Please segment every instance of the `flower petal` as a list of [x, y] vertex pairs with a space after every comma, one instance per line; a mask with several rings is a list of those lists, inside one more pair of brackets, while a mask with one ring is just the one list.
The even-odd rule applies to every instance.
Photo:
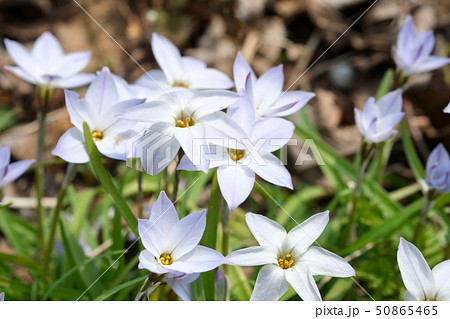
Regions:
[[107, 109], [118, 102], [118, 94], [116, 86], [114, 81], [108, 68], [104, 67], [91, 84], [87, 90], [85, 99], [90, 103], [92, 107], [98, 109], [99, 113], [102, 114], [104, 109]]
[[276, 301], [289, 289], [289, 285], [285, 278], [285, 273], [280, 267], [270, 264], [262, 267], [258, 274], [253, 292], [250, 301]]
[[250, 66], [244, 58], [240, 52], [238, 52], [233, 66], [233, 75], [235, 83], [236, 90], [239, 91], [242, 89], [245, 89], [245, 85], [247, 78], [248, 75], [251, 74], [250, 76], [253, 82], [253, 84], [256, 80], [256, 76]]
[[185, 217], [175, 224], [167, 235], [167, 241], [166, 245], [168, 252], [170, 252], [174, 260], [181, 258], [197, 246], [201, 239], [205, 230], [206, 224], [206, 210], [202, 210], [202, 211], [191, 214]]
[[205, 272], [216, 268], [226, 262], [225, 257], [220, 253], [213, 249], [199, 245], [198, 245], [188, 253], [184, 255], [178, 261], [175, 257], [171, 265], [165, 266], [169, 269], [190, 274], [191, 273]]
[[284, 91], [280, 97], [265, 111], [264, 116], [267, 117], [282, 117], [290, 115], [296, 112], [302, 108], [316, 95], [315, 93], [297, 90], [298, 91]]
[[19, 67], [15, 67], [6, 65], [4, 68], [17, 76], [25, 81], [36, 85], [40, 83], [32, 76], [23, 69]]
[[286, 236], [286, 231], [281, 225], [265, 216], [257, 214], [251, 213], [247, 213], [245, 216], [246, 222], [250, 230], [255, 238], [261, 246], [264, 246], [280, 248]]
[[138, 268], [141, 269], [146, 269], [153, 273], [159, 274], [163, 274], [168, 272], [161, 264], [157, 262], [155, 258], [149, 251], [145, 250], [144, 250], [140, 253], [139, 258], [139, 263]]
[[175, 136], [184, 152], [187, 157], [191, 160], [193, 164], [197, 166], [201, 169], [206, 173], [209, 167], [209, 163], [207, 159], [203, 156], [203, 148], [207, 143], [205, 139], [205, 129], [202, 125], [198, 125], [198, 124], [191, 127], [181, 128], [176, 128], [174, 132]]
[[241, 203], [243, 203], [250, 194], [253, 188], [255, 175], [253, 171], [247, 167], [238, 164], [230, 166], [220, 166], [217, 170], [217, 176], [220, 189], [221, 192], [228, 205], [230, 211], [234, 211]]
[[316, 275], [321, 275], [337, 277], [342, 277], [342, 278], [355, 276], [355, 271], [345, 259], [323, 248], [315, 246], [312, 246], [300, 257], [299, 262], [307, 266], [313, 276]]
[[132, 121], [145, 122], [151, 123], [160, 122], [173, 123], [173, 118], [172, 114], [174, 114], [175, 110], [171, 108], [171, 104], [161, 101], [153, 101], [149, 102], [130, 108], [124, 112], [116, 115], [117, 118], [124, 119]]
[[450, 260], [445, 260], [447, 261], [442, 262], [435, 266], [432, 270], [433, 277], [436, 284], [436, 299], [440, 301], [450, 301]]
[[449, 114], [450, 114], [450, 103], [444, 108], [443, 112]]
[[287, 252], [291, 252], [295, 256], [300, 256], [313, 244], [323, 231], [327, 224], [329, 220], [329, 211], [324, 212], [315, 214], [302, 223], [291, 230], [287, 235], [285, 240], [283, 244], [283, 251]]
[[42, 69], [30, 53], [24, 46], [17, 42], [9, 39], [4, 39], [4, 43], [9, 54], [15, 63], [27, 73], [30, 74], [33, 78], [38, 79], [42, 73]]
[[180, 144], [178, 141], [173, 135], [174, 130], [173, 125], [160, 122], [152, 125], [147, 133], [146, 133], [131, 147], [135, 148], [131, 151], [135, 156], [140, 158], [142, 166], [148, 175], [155, 175], [159, 173], [170, 164], [177, 154], [180, 148]]
[[259, 77], [254, 86], [254, 103], [257, 107], [257, 108], [262, 110], [263, 112], [267, 110], [281, 95], [284, 82], [283, 65], [280, 64], [276, 67], [270, 69], [266, 72], [260, 77]]
[[182, 62], [181, 55], [179, 51], [174, 44], [164, 37], [156, 33], [153, 33], [151, 41], [152, 48], [153, 54], [158, 64], [162, 69], [167, 80], [170, 85], [174, 83], [178, 78], [184, 74]]
[[435, 284], [432, 272], [422, 254], [415, 246], [402, 238], [401, 237], [397, 257], [398, 263], [404, 284], [408, 292], [420, 300], [434, 299], [436, 293]]
[[389, 114], [393, 114], [401, 112], [402, 106], [402, 89], [398, 89], [396, 90], [388, 93], [379, 99], [376, 103], [378, 107], [380, 112], [380, 116], [384, 117], [388, 115]]
[[159, 70], [149, 70], [141, 76], [138, 79], [135, 83], [137, 85], [142, 86], [148, 88], [160, 90], [160, 92], [155, 92], [161, 94], [167, 93], [160, 89], [162, 86], [165, 90], [170, 88], [169, 82], [168, 84], [167, 79], [163, 71]]
[[228, 107], [235, 103], [240, 99], [239, 95], [233, 92], [224, 90], [206, 90], [208, 91], [203, 91], [196, 94], [191, 98], [186, 106], [186, 112], [191, 115], [197, 120], [201, 119], [203, 116], [223, 110]]
[[298, 264], [293, 267], [285, 270], [286, 281], [287, 280], [301, 298], [305, 301], [322, 301], [321, 296], [317, 286], [311, 273], [309, 269], [305, 265]]
[[234, 86], [233, 81], [224, 73], [218, 70], [211, 68], [206, 69], [197, 71], [189, 74], [189, 89], [229, 89]]
[[200, 273], [196, 273], [192, 274], [188, 274], [180, 277], [175, 277], [171, 274], [168, 274], [167, 279], [166, 278], [167, 283], [178, 296], [184, 301], [193, 301], [194, 299], [191, 288], [190, 284], [197, 279], [200, 275]]
[[83, 130], [83, 123], [86, 122], [91, 130], [95, 128], [95, 124], [99, 122], [100, 117], [97, 109], [91, 106], [87, 101], [83, 99], [79, 99], [79, 94], [73, 91], [65, 90], [65, 97], [66, 107], [69, 114], [71, 123], [77, 128], [81, 131]]
[[413, 68], [413, 73], [420, 73], [432, 71], [440, 68], [450, 63], [450, 58], [443, 57], [437, 56], [428, 56], [430, 57], [424, 59], [421, 63]]
[[272, 249], [268, 249], [267, 247], [255, 246], [237, 250], [229, 254], [226, 258], [228, 264], [236, 266], [254, 266], [270, 264], [277, 264], [276, 251]]
[[8, 184], [14, 181], [22, 175], [35, 161], [33, 160], [22, 160], [10, 164], [8, 165], [8, 169], [5, 175], [2, 179], [0, 183], [0, 187], [3, 187]]
[[63, 89], [68, 89], [81, 87], [91, 83], [96, 77], [95, 74], [81, 73], [80, 73], [67, 78], [61, 79], [57, 81], [54, 85], [55, 87]]
[[80, 72], [87, 67], [90, 61], [92, 54], [90, 51], [85, 51], [83, 52], [76, 52], [68, 54], [61, 58], [57, 62], [57, 66], [54, 67], [57, 69], [56, 73], [63, 77], [69, 77], [76, 74]]
[[292, 179], [290, 173], [278, 158], [274, 155], [270, 153], [261, 153], [260, 156], [263, 163], [258, 163], [254, 158], [249, 164], [249, 168], [259, 176], [265, 180], [273, 184], [291, 189], [293, 189]]
[[52, 155], [57, 156], [68, 162], [73, 163], [84, 163], [89, 162], [90, 159], [84, 142], [84, 137], [80, 130], [75, 127], [72, 127], [63, 134], [60, 138], [54, 150], [52, 151]]
[[173, 204], [167, 196], [165, 192], [161, 191], [156, 201], [152, 207], [149, 219], [150, 223], [155, 225], [156, 228], [160, 229], [162, 234], [168, 234], [173, 227], [177, 224], [179, 220], [177, 212]]
[[257, 144], [258, 141], [262, 140], [266, 141], [260, 149], [270, 153], [275, 151], [279, 149], [285, 145], [292, 138], [295, 127], [293, 123], [287, 120], [279, 118], [261, 118], [253, 125], [253, 129], [250, 138], [253, 144]]
[[154, 257], [159, 258], [164, 252], [164, 244], [161, 239], [165, 239], [165, 235], [160, 228], [156, 227], [154, 222], [147, 219], [138, 219], [138, 228], [139, 236], [145, 249], [151, 253]]
[[53, 64], [58, 61], [64, 56], [64, 52], [62, 46], [54, 35], [49, 32], [44, 32], [35, 42], [32, 49], [31, 54], [40, 62], [47, 68], [52, 68]]
[[184, 71], [184, 72], [189, 74], [194, 73], [201, 71], [202, 71], [207, 68], [206, 64], [202, 61], [196, 58], [188, 56], [185, 56], [181, 58]]

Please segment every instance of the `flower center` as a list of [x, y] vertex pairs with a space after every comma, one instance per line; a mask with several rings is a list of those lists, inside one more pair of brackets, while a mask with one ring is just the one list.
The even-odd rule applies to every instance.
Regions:
[[280, 256], [278, 260], [278, 265], [279, 263], [280, 268], [285, 269], [291, 268], [294, 263], [294, 261], [290, 253], [286, 253], [283, 257], [283, 255]]
[[195, 124], [195, 121], [189, 116], [185, 117], [183, 116], [176, 121], [176, 126], [178, 127], [185, 128], [196, 125]]
[[160, 259], [161, 263], [164, 265], [171, 265], [172, 263], [172, 259], [170, 255], [171, 254], [162, 254], [159, 259]]
[[92, 136], [94, 140], [99, 141], [103, 139], [103, 132], [102, 132], [95, 130], [93, 131], [92, 132]]
[[245, 150], [232, 149], [228, 149], [228, 153], [231, 159], [236, 162], [240, 160], [244, 157], [245, 153]]
[[187, 84], [183, 82], [174, 82], [172, 86], [175, 87], [181, 87], [188, 88], [188, 84]]

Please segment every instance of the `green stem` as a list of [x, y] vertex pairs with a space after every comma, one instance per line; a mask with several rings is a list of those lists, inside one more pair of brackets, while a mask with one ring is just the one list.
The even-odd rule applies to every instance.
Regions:
[[138, 170], [138, 177], [137, 175], [138, 187], [137, 199], [138, 209], [138, 214], [139, 218], [143, 218], [144, 214], [144, 208], [143, 206], [144, 198], [142, 185], [143, 181], [143, 172], [142, 170]]
[[52, 250], [54, 245], [55, 236], [60, 214], [62, 209], [63, 201], [65, 197], [67, 190], [69, 186], [73, 180], [76, 174], [77, 169], [77, 165], [73, 163], [69, 163], [67, 167], [65, 176], [63, 182], [59, 191], [56, 205], [53, 214], [49, 237], [47, 243], [44, 247], [44, 253], [43, 274], [45, 279], [48, 273], [48, 267], [51, 255]]
[[[221, 196], [220, 203], [220, 207], [222, 219], [222, 255], [227, 256], [230, 252], [229, 244], [230, 236], [229, 217], [231, 213], [228, 209], [228, 207], [223, 197], [224, 196]], [[227, 265], [223, 265], [223, 267], [226, 274], [228, 269]]]
[[[213, 177], [211, 194], [210, 198], [210, 202], [207, 215], [206, 228], [202, 239], [201, 244], [212, 249], [216, 249], [217, 239], [217, 230], [220, 217], [221, 197], [220, 189], [218, 183], [217, 176], [217, 172], [215, 172]], [[205, 299], [208, 301], [215, 301], [215, 270], [211, 270], [202, 274], [203, 287], [204, 291]]]
[[108, 172], [103, 165], [99, 154], [92, 137], [92, 134], [86, 122], [83, 125], [86, 145], [93, 169], [99, 181], [103, 187], [106, 193], [109, 194], [113, 201], [114, 205], [118, 210], [127, 223], [130, 228], [136, 236], [139, 236], [138, 231], [138, 223], [136, 218], [117, 189], [113, 182], [111, 177]]
[[421, 232], [424, 227], [425, 227], [426, 219], [428, 213], [434, 205], [436, 196], [435, 197], [436, 192], [433, 190], [429, 190], [425, 195], [425, 197], [420, 214], [418, 223], [417, 224], [414, 233], [412, 242], [415, 243], [419, 238]]
[[177, 168], [180, 161], [184, 154], [183, 150], [180, 148], [177, 155], [175, 159], [175, 168], [173, 180], [173, 188], [171, 194], [171, 201], [174, 202], [177, 200], [178, 191], [180, 179], [180, 172]]
[[36, 92], [37, 92], [39, 105], [37, 116], [38, 128], [37, 153], [35, 178], [35, 182], [37, 205], [36, 209], [38, 222], [38, 231], [41, 250], [44, 250], [45, 241], [44, 226], [44, 217], [45, 212], [42, 204], [42, 200], [44, 196], [44, 170], [43, 159], [45, 144], [45, 125], [47, 113], [53, 97], [53, 88], [37, 87]]
[[364, 140], [361, 146], [361, 164], [358, 171], [355, 187], [353, 193], [352, 201], [349, 203], [348, 208], [349, 221], [346, 225], [343, 232], [343, 236], [341, 242], [344, 246], [347, 242], [348, 238], [352, 232], [353, 226], [356, 216], [356, 206], [359, 201], [361, 196], [362, 186], [364, 178], [367, 168], [371, 161], [375, 153], [376, 147], [374, 144], [367, 144]]
[[39, 128], [38, 134], [37, 149], [37, 155], [35, 177], [35, 181], [37, 204], [38, 232], [39, 233], [40, 247], [44, 250], [44, 209], [42, 204], [42, 200], [44, 195], [44, 166], [42, 165], [43, 159], [44, 146], [45, 136], [45, 127], [46, 113], [39, 111], [37, 115], [38, 124]]

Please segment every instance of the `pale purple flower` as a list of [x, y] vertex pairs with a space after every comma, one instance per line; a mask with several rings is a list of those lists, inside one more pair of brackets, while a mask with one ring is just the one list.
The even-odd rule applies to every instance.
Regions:
[[450, 259], [438, 264], [431, 270], [420, 250], [411, 243], [400, 237], [400, 242], [397, 257], [399, 267], [406, 290], [404, 297], [404, 301], [450, 301]]
[[10, 163], [10, 159], [11, 155], [9, 146], [3, 147], [0, 144], [0, 188], [4, 187], [8, 184], [14, 181], [22, 175], [35, 161], [33, 160], [23, 160], [12, 163]]
[[66, 54], [57, 39], [50, 32], [44, 32], [36, 41], [31, 51], [28, 51], [24, 46], [17, 42], [9, 39], [4, 40], [6, 48], [11, 57], [18, 66], [5, 66], [5, 68], [24, 80], [30, 83], [41, 87], [50, 88], [75, 88], [88, 84], [95, 78], [94, 74], [80, 73], [89, 63], [91, 56], [91, 52], [77, 52]]
[[428, 186], [432, 189], [436, 190], [442, 194], [449, 193], [450, 191], [450, 157], [448, 153], [443, 144], [440, 144], [432, 151], [427, 160], [426, 167], [426, 181]]
[[[139, 254], [139, 268], [148, 270], [153, 273], [160, 274], [169, 274], [173, 277], [168, 276], [169, 284], [171, 279], [178, 278], [187, 274], [194, 274], [209, 271], [223, 264], [225, 259], [220, 253], [212, 249], [199, 244], [205, 230], [206, 224], [206, 209], [189, 215], [180, 220], [173, 204], [167, 197], [163, 190], [152, 208], [149, 219], [138, 219], [138, 226], [139, 234], [145, 249]], [[191, 277], [189, 280], [196, 277]]]
[[395, 135], [398, 132], [394, 128], [402, 119], [405, 113], [401, 112], [402, 106], [402, 92], [400, 88], [387, 94], [377, 101], [372, 96], [367, 100], [362, 111], [356, 108], [354, 109], [355, 115], [355, 121], [358, 128], [365, 140], [369, 143], [379, 143], [384, 141]]
[[412, 17], [408, 16], [399, 33], [396, 45], [393, 48], [393, 58], [398, 67], [402, 70], [405, 75], [409, 75], [419, 73], [431, 71], [450, 63], [450, 58], [435, 56], [431, 55], [435, 44], [434, 32], [430, 30], [419, 34], [416, 30]]
[[0, 294], [0, 301], [4, 301], [4, 299], [5, 293], [3, 292], [1, 293]]
[[258, 78], [249, 65], [242, 56], [239, 51], [235, 60], [233, 69], [235, 85], [237, 92], [244, 91], [249, 97], [252, 102], [255, 109], [257, 118], [264, 117], [282, 117], [290, 115], [296, 112], [305, 106], [315, 95], [314, 93], [299, 90], [293, 91], [287, 91], [283, 92], [284, 79], [283, 66], [280, 65], [269, 70]]
[[154, 32], [151, 41], [153, 55], [162, 70], [152, 70], [141, 76], [135, 84], [156, 90], [160, 90], [159, 94], [166, 93], [171, 91], [185, 88], [192, 89], [229, 89], [233, 87], [233, 82], [227, 75], [222, 72], [212, 68], [208, 68], [204, 62], [192, 57], [185, 57], [181, 56], [180, 52], [173, 43], [166, 38]]
[[[161, 96], [157, 101], [149, 102], [118, 115], [119, 118], [146, 123], [150, 126], [148, 131], [137, 145], [136, 157], [141, 158], [142, 165], [146, 172], [151, 175], [158, 174], [173, 160], [181, 148], [189, 159], [194, 162], [201, 157], [202, 149], [208, 146], [206, 141], [215, 138], [219, 139], [236, 138], [241, 138], [243, 134], [239, 126], [230, 119], [222, 110], [238, 101], [241, 97], [233, 92], [222, 90], [211, 90], [195, 93], [188, 90], [184, 90]], [[201, 170], [207, 171], [209, 164], [203, 160]]]
[[[231, 119], [240, 126], [247, 136], [237, 141], [229, 140], [222, 145], [216, 145], [209, 155], [210, 168], [217, 167], [217, 177], [221, 192], [228, 205], [230, 211], [234, 211], [250, 194], [254, 185], [256, 175], [273, 184], [293, 189], [292, 180], [289, 172], [278, 158], [270, 153], [282, 148], [292, 136], [295, 127], [291, 122], [280, 118], [264, 118], [255, 122], [255, 111], [250, 100], [244, 96], [237, 105], [227, 111]], [[187, 170], [199, 170], [188, 158], [184, 157], [180, 163], [178, 169]]]
[[118, 113], [124, 112], [128, 109], [143, 103], [146, 99], [133, 99], [121, 101], [118, 91], [110, 72], [108, 68], [103, 68], [89, 87], [84, 99], [79, 99], [79, 94], [65, 89], [66, 105], [70, 118], [71, 122], [74, 126], [64, 133], [59, 140], [57, 146], [52, 152], [53, 155], [58, 156], [68, 162], [77, 163], [84, 163], [89, 161], [89, 156], [86, 148], [83, 130], [83, 122], [87, 123], [91, 131], [93, 139], [100, 153], [108, 157], [121, 160], [126, 160], [127, 156], [126, 147], [126, 143], [129, 138], [144, 128], [132, 122], [118, 119], [114, 116]]
[[261, 301], [276, 301], [287, 291], [290, 284], [304, 301], [316, 301], [321, 300], [321, 296], [313, 276], [320, 275], [339, 277], [350, 277], [355, 275], [354, 269], [341, 257], [329, 251], [317, 246], [311, 246], [321, 234], [329, 221], [329, 212], [325, 211], [314, 215], [287, 233], [281, 225], [266, 217], [258, 214], [247, 213], [245, 217], [248, 226], [253, 235], [260, 245], [242, 249], [233, 252], [226, 257], [229, 264], [239, 266], [256, 266], [263, 265], [258, 275], [252, 295], [250, 300]]

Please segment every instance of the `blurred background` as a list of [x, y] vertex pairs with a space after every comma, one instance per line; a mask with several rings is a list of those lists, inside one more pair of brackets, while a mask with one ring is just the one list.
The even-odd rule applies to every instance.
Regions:
[[[372, 0], [116, 0], [78, 0], [79, 4], [146, 70], [158, 67], [151, 52], [150, 41], [152, 31], [168, 37], [184, 54], [196, 57], [232, 76], [232, 66], [237, 52], [241, 51], [258, 75], [279, 64], [284, 63], [285, 88], [313, 91], [318, 95], [311, 102], [307, 110], [324, 139], [341, 155], [351, 159], [360, 146], [361, 137], [354, 124], [353, 107], [361, 108], [368, 97], [374, 95], [386, 69], [395, 67], [391, 57], [391, 47], [395, 43], [398, 30], [408, 14], [412, 14], [419, 30], [435, 29], [436, 38], [435, 55], [450, 56], [450, 0], [380, 0], [351, 28], [341, 37], [348, 27], [372, 4]], [[132, 83], [143, 74], [142, 69], [72, 0], [0, 0], [0, 39], [9, 38], [30, 46], [42, 32], [49, 30], [60, 40], [66, 52], [88, 50], [94, 53], [87, 71], [94, 72], [105, 66]], [[450, 100], [450, 65], [437, 71], [415, 76], [403, 103], [412, 136], [420, 157], [424, 161], [433, 147], [442, 141], [450, 149], [450, 116], [441, 112]], [[37, 134], [35, 92], [33, 87], [4, 70], [3, 65], [14, 64], [0, 41], [0, 144], [10, 145], [14, 160], [35, 158]], [[45, 158], [53, 163], [46, 168], [45, 206], [55, 206], [57, 192], [64, 176], [65, 165], [50, 154], [60, 137], [71, 125], [64, 104], [63, 92], [58, 91], [48, 118]], [[15, 199], [14, 204], [24, 218], [35, 219], [34, 212], [32, 172], [17, 182], [7, 186], [4, 194]], [[328, 186], [328, 182], [318, 168], [311, 162], [299, 167], [289, 161], [289, 169], [293, 176], [295, 185], [299, 183]], [[385, 175], [399, 176], [403, 185], [414, 178], [406, 162], [401, 143], [395, 143]], [[79, 190], [97, 184], [97, 180], [88, 169], [81, 168], [75, 184]], [[0, 235], [0, 252], [13, 251], [10, 246]], [[120, 170], [116, 162], [108, 160], [110, 171]], [[257, 204], [262, 195], [254, 193], [250, 206]], [[207, 204], [207, 195], [203, 194], [197, 205]], [[394, 179], [387, 178], [385, 188], [389, 187]], [[380, 280], [371, 285], [385, 285]], [[331, 45], [330, 49], [318, 59]]]

